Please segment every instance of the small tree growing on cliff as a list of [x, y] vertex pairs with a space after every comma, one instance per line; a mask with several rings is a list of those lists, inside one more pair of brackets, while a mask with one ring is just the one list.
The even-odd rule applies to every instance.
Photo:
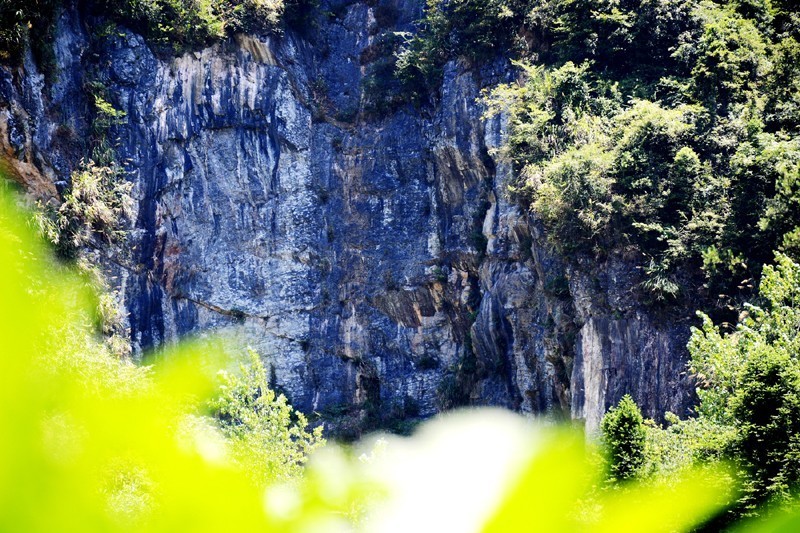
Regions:
[[618, 404], [607, 412], [601, 423], [602, 439], [608, 460], [610, 477], [612, 481], [623, 481], [633, 478], [637, 473], [644, 463], [646, 434], [641, 411], [630, 395], [625, 395]]
[[259, 485], [277, 481], [286, 481], [300, 476], [304, 464], [312, 451], [325, 444], [321, 426], [309, 430], [307, 420], [303, 414], [293, 409], [283, 394], [279, 395], [269, 388], [266, 368], [254, 350], [249, 350], [247, 364], [241, 364], [238, 373], [220, 372], [220, 393], [210, 404], [222, 432], [231, 444], [234, 459], [249, 472], [254, 482]]

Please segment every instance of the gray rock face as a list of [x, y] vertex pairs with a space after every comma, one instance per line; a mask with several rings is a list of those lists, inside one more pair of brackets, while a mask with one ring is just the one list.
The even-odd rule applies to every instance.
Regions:
[[[374, 7], [354, 2], [337, 18], [320, 17], [313, 35], [245, 36], [170, 60], [156, 59], [141, 37], [122, 29], [100, 39], [87, 33], [92, 24], [68, 9], [60, 19], [57, 44], [58, 82], [46, 85], [30, 59], [20, 71], [0, 70], [0, 144], [11, 157], [14, 173], [38, 195], [55, 195], [53, 183], [66, 180], [82, 156], [90, 109], [82, 87], [90, 79], [104, 83], [113, 106], [126, 112], [125, 123], [113, 129], [118, 160], [127, 162], [138, 203], [124, 261], [104, 262], [119, 288], [137, 355], [188, 335], [228, 328], [259, 352], [269, 364], [278, 385], [301, 410], [352, 416], [360, 426], [381, 419], [426, 416], [458, 403], [499, 405], [530, 413], [558, 411], [585, 420], [595, 430], [603, 412], [629, 391], [652, 417], [668, 409], [683, 415], [692, 401], [683, 372], [688, 325], [656, 315], [636, 303], [637, 272], [621, 258], [611, 257], [606, 264], [570, 265], [549, 250], [535, 216], [522, 211], [506, 191], [513, 174], [507, 163], [491, 156], [504, 140], [503, 117], [484, 121], [479, 100], [481, 88], [511, 73], [505, 62], [478, 70], [456, 62], [448, 65], [435, 109], [404, 108], [380, 119], [363, 114], [361, 52], [377, 39]], [[419, 3], [396, 3], [396, 27], [404, 30], [419, 13]]]

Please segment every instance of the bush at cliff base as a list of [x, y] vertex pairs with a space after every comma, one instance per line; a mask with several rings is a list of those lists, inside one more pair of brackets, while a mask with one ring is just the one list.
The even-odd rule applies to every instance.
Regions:
[[547, 531], [685, 531], [703, 522], [736, 497], [728, 474], [719, 468], [687, 471], [666, 481], [627, 485], [603, 490], [598, 458], [580, 431], [539, 425], [513, 414], [492, 410], [453, 414], [427, 424], [411, 439], [387, 437], [365, 455], [331, 445], [316, 454], [300, 479], [262, 488], [231, 457], [224, 437], [193, 421], [214, 392], [216, 369], [226, 363], [195, 343], [166, 352], [156, 367], [140, 367], [107, 355], [95, 334], [95, 317], [91, 314], [93, 296], [76, 274], [51, 259], [11, 201], [3, 195], [0, 199], [0, 436], [0, 529], [14, 531], [231, 531], [387, 531], [430, 530], [499, 532], [533, 529]]

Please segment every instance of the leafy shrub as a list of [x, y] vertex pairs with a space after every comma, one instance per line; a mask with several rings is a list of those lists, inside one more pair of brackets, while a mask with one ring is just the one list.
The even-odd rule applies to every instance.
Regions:
[[635, 100], [624, 106], [613, 88], [603, 86], [589, 72], [589, 66], [568, 63], [557, 69], [522, 66], [528, 76], [523, 86], [503, 85], [492, 91], [486, 99], [489, 115], [508, 112], [511, 131], [506, 151], [520, 170], [521, 182], [515, 189], [530, 201], [531, 208], [551, 231], [551, 243], [568, 253], [592, 251], [598, 253], [613, 247], [634, 244], [650, 262], [644, 288], [661, 300], [663, 295], [675, 295], [675, 284], [670, 279], [670, 270], [688, 258], [698, 256], [701, 248], [717, 244], [723, 232], [729, 211], [724, 191], [726, 182], [713, 176], [709, 165], [691, 148], [698, 122], [702, 116], [701, 107], [684, 105], [669, 109], [647, 100]]
[[705, 101], [710, 110], [715, 110], [718, 105], [723, 112], [731, 103], [748, 99], [756, 89], [767, 68], [766, 55], [766, 47], [762, 36], [752, 21], [736, 16], [729, 10], [713, 8], [700, 10], [702, 17], [706, 19], [702, 36], [696, 44], [697, 59], [691, 74], [699, 99]]
[[563, 153], [549, 161], [546, 165], [528, 167], [524, 174], [527, 179], [526, 185], [534, 198], [532, 206], [537, 214], [554, 232], [553, 242], [557, 242], [565, 250], [583, 245], [590, 247], [606, 241], [612, 213], [612, 180], [607, 173], [612, 161], [611, 154], [599, 145], [591, 144]]
[[108, 89], [105, 84], [97, 80], [86, 83], [84, 89], [87, 93], [93, 106], [93, 113], [92, 128], [95, 159], [102, 164], [112, 162], [114, 158], [112, 145], [107, 136], [113, 127], [124, 124], [126, 119], [126, 113], [115, 108], [109, 101], [110, 97]]
[[314, 11], [318, 6], [318, 0], [104, 0], [102, 12], [120, 23], [128, 25], [139, 31], [160, 49], [180, 53], [210, 44], [234, 33], [262, 34], [281, 31], [282, 21], [295, 29], [304, 30], [310, 25]]
[[107, 15], [117, 22], [128, 26], [135, 31], [140, 32], [158, 49], [178, 53], [208, 44], [225, 36], [228, 22], [235, 28], [259, 16], [259, 10], [265, 10], [265, 25], [273, 18], [271, 4], [259, 2], [245, 2], [218, 0], [104, 0], [96, 5], [97, 12]]
[[582, 254], [601, 258], [613, 249], [637, 257], [643, 279], [639, 287], [646, 303], [659, 304], [680, 301], [683, 284], [701, 289], [712, 307], [729, 308], [736, 295], [750, 290], [752, 279], [776, 248], [796, 255], [800, 224], [796, 221], [798, 148], [795, 118], [796, 39], [785, 36], [774, 42], [775, 8], [677, 0], [668, 2], [555, 1], [535, 7], [529, 14], [528, 28], [544, 23], [549, 28], [541, 38], [553, 45], [542, 53], [545, 62], [534, 67], [520, 61], [522, 82], [497, 86], [484, 99], [488, 116], [504, 112], [510, 128], [502, 155], [517, 166], [519, 180], [511, 190], [545, 223], [551, 243], [572, 259]]
[[[313, 0], [293, 0], [284, 5], [284, 0], [101, 0], [88, 6], [97, 14], [107, 17], [140, 33], [159, 51], [178, 54], [210, 44], [234, 33], [260, 33], [279, 31], [282, 14], [288, 8], [290, 22], [294, 24], [307, 23], [309, 15], [316, 4]], [[19, 63], [28, 38], [40, 67], [51, 74], [55, 66], [52, 45], [56, 14], [64, 3], [58, 0], [36, 0], [32, 3], [15, 0], [5, 0], [0, 7], [0, 61]], [[34, 27], [38, 30], [29, 34], [28, 27]]]
[[125, 180], [125, 171], [117, 165], [99, 166], [90, 160], [72, 174], [70, 187], [64, 195], [64, 201], [58, 208], [41, 204], [35, 218], [41, 234], [54, 244], [62, 257], [73, 258], [79, 249], [97, 242], [108, 244], [121, 242], [125, 236], [125, 220], [132, 213], [133, 200], [130, 194], [133, 184]]

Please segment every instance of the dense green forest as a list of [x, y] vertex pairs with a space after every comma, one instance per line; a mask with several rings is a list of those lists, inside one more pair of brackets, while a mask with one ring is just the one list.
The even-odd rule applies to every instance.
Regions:
[[[584, 269], [618, 253], [634, 261], [642, 273], [636, 296], [656, 310], [675, 313], [700, 311], [688, 347], [699, 400], [694, 417], [682, 420], [668, 412], [665, 425], [646, 419], [628, 395], [604, 417], [599, 442], [586, 444], [582, 432], [537, 428], [520, 475], [506, 481], [498, 506], [484, 522], [488, 531], [508, 531], [535, 520], [556, 530], [620, 531], [632, 527], [653, 530], [721, 529], [738, 523], [777, 531], [800, 523], [795, 496], [800, 485], [800, 14], [791, 0], [429, 0], [417, 34], [384, 34], [390, 58], [366, 84], [377, 111], [435, 104], [445, 63], [458, 59], [477, 70], [513, 59], [514, 81], [488, 88], [479, 102], [488, 118], [500, 116], [507, 128], [507, 143], [498, 155], [513, 162], [517, 177], [509, 192], [547, 231], [550, 246]], [[29, 223], [6, 198], [0, 206], [0, 273], [4, 295], [0, 308], [3, 440], [0, 450], [0, 521], [6, 529], [185, 529], [272, 528], [296, 531], [322, 527], [368, 528], [367, 509], [392, 491], [391, 483], [379, 476], [374, 457], [326, 445], [322, 432], [268, 387], [267, 373], [257, 354], [251, 353], [242, 364], [211, 355], [217, 348], [201, 344], [184, 347], [155, 367], [136, 367], [125, 358], [128, 350], [114, 328], [113, 307], [92, 292], [104, 284], [55, 260], [28, 228], [35, 225], [63, 259], [75, 260], [76, 250], [94, 238], [110, 243], [123, 238], [118, 220], [126, 216], [129, 189], [112, 157], [97, 156], [76, 170], [63, 204]], [[238, 32], [268, 33], [309, 23], [314, 1], [120, 0], [80, 3], [89, 14], [142, 33], [160, 54], [174, 54], [204, 46]], [[17, 65], [27, 45], [45, 71], [52, 62], [52, 32], [61, 1], [3, 1], [0, 5], [0, 60]], [[98, 89], [93, 99], [98, 111], [97, 146], [117, 115]], [[316, 466], [305, 467], [312, 455], [322, 456]]]

